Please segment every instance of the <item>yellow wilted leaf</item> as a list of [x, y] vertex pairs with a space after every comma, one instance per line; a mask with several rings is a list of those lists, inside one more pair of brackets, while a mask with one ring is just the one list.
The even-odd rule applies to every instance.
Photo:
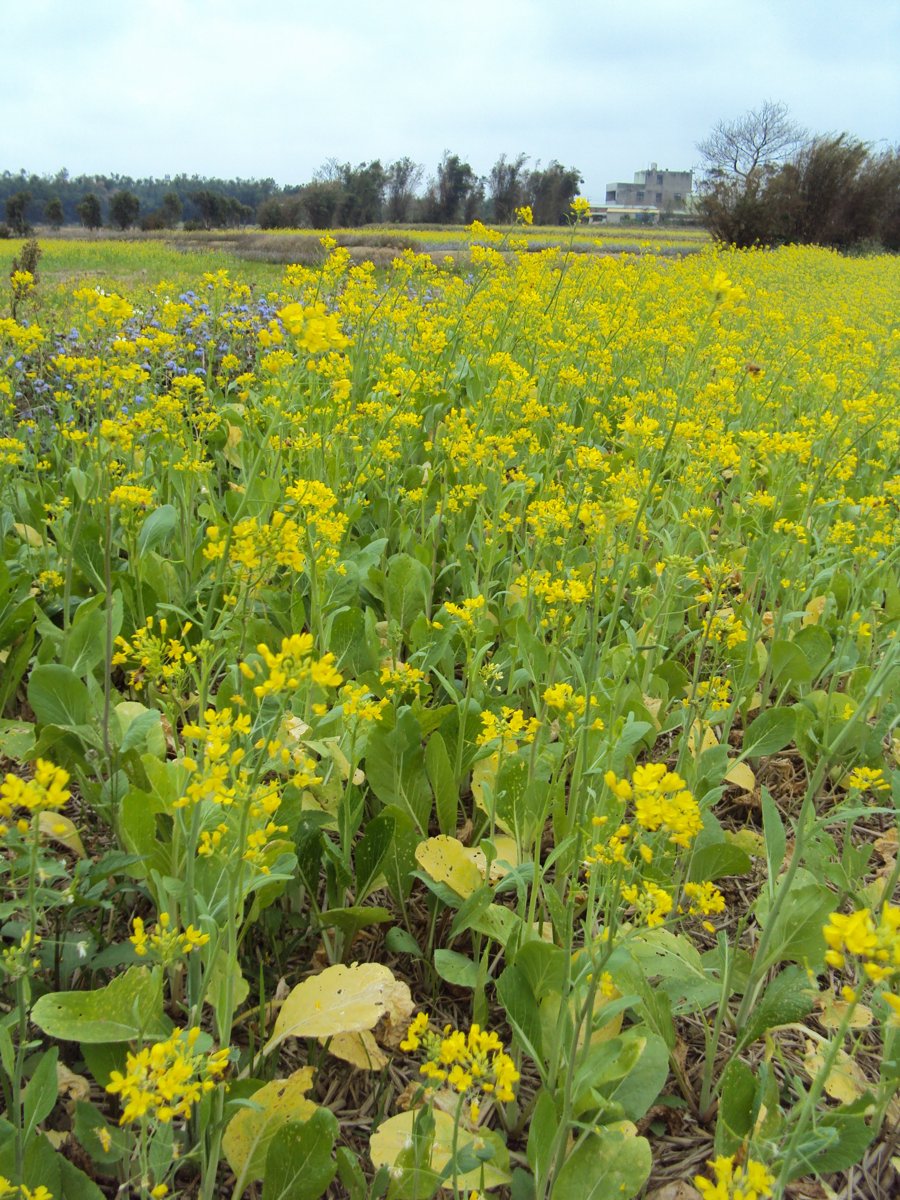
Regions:
[[398, 1048], [401, 1041], [405, 1038], [407, 1029], [415, 1007], [408, 984], [395, 978], [385, 989], [384, 997], [386, 1009], [382, 1023], [378, 1026], [378, 1038], [382, 1044], [394, 1049]]
[[724, 830], [726, 842], [738, 847], [750, 855], [758, 857], [764, 857], [766, 852], [765, 839], [763, 834], [748, 828], [744, 828], [736, 831]]
[[372, 1033], [368, 1029], [359, 1032], [338, 1034], [330, 1039], [320, 1038], [320, 1043], [327, 1046], [328, 1052], [362, 1070], [379, 1070], [388, 1064], [388, 1058], [378, 1046]]
[[[500, 764], [500, 753], [496, 751], [487, 757], [479, 760], [473, 767], [471, 779], [471, 791], [477, 805], [482, 811], [491, 816], [485, 798], [485, 783], [494, 791]], [[513, 836], [515, 831], [511, 826], [495, 815], [494, 818], [496, 826], [508, 835]]]
[[75, 825], [71, 819], [60, 813], [47, 810], [42, 810], [38, 815], [39, 830], [42, 837], [53, 839], [70, 850], [80, 858], [86, 858], [86, 853], [81, 838]]
[[274, 1031], [265, 1048], [267, 1054], [286, 1037], [331, 1037], [337, 1034], [372, 1029], [387, 1011], [386, 992], [396, 981], [390, 970], [380, 964], [368, 963], [349, 966], [335, 965], [295, 986], [283, 1004], [275, 1023]]
[[[849, 1007], [847, 1002], [836, 998], [833, 993], [825, 992], [821, 999], [822, 1009], [819, 1019], [823, 1026], [830, 1029], [838, 1028], [845, 1016]], [[869, 1027], [873, 1020], [872, 1010], [865, 1005], [857, 1004], [850, 1020], [849, 1029], [860, 1029]]]
[[448, 835], [440, 835], [428, 839], [417, 846], [415, 852], [416, 861], [435, 882], [444, 884], [462, 898], [468, 898], [482, 885], [487, 868], [485, 854], [480, 850], [463, 846], [459, 840]]
[[[317, 1105], [305, 1097], [313, 1083], [314, 1069], [308, 1066], [295, 1072], [286, 1079], [278, 1079], [266, 1084], [251, 1096], [252, 1107], [241, 1108], [228, 1124], [221, 1142], [227, 1159], [240, 1184], [263, 1178], [269, 1145], [284, 1125], [291, 1121], [307, 1121], [317, 1109]], [[235, 1195], [243, 1195], [242, 1186], [235, 1189]]]
[[746, 762], [735, 762], [729, 768], [725, 776], [726, 781], [741, 788], [745, 791], [750, 792], [754, 791], [756, 784], [756, 778], [754, 773]]
[[73, 1072], [64, 1064], [57, 1061], [57, 1083], [60, 1094], [68, 1095], [74, 1101], [87, 1101], [90, 1096], [91, 1086], [89, 1080], [84, 1076]]
[[819, 596], [811, 599], [806, 606], [805, 611], [805, 615], [800, 624], [804, 627], [813, 624], [818, 624], [824, 612], [827, 602], [827, 596]]
[[[369, 1151], [373, 1164], [377, 1167], [385, 1166], [393, 1168], [402, 1152], [410, 1147], [416, 1111], [409, 1111], [390, 1118], [379, 1126], [370, 1139]], [[435, 1129], [430, 1168], [439, 1174], [444, 1170], [453, 1155], [456, 1122], [452, 1116], [436, 1107], [434, 1111]], [[456, 1177], [457, 1186], [468, 1190], [476, 1188], [480, 1190], [502, 1186], [509, 1183], [511, 1175], [488, 1160], [471, 1171]], [[456, 1154], [466, 1149], [476, 1152], [494, 1141], [496, 1136], [486, 1132], [474, 1134], [460, 1126], [456, 1139]], [[453, 1184], [449, 1178], [445, 1186], [449, 1189]]]
[[688, 736], [688, 746], [692, 757], [696, 758], [705, 751], [719, 744], [715, 731], [707, 724], [696, 719], [692, 724]]
[[[851, 1056], [841, 1051], [824, 1084], [824, 1089], [827, 1095], [843, 1103], [850, 1103], [856, 1100], [871, 1086], [863, 1071]], [[822, 1070], [825, 1060], [825, 1047], [808, 1041], [803, 1065], [812, 1079]]]
[[14, 523], [13, 528], [17, 535], [30, 546], [34, 548], [40, 548], [44, 544], [40, 534], [34, 528], [29, 525], [21, 523]]
[[495, 836], [492, 840], [497, 852], [496, 858], [492, 861], [489, 874], [491, 883], [495, 883], [507, 875], [511, 869], [518, 865], [518, 856], [516, 843], [514, 838], [509, 836]]

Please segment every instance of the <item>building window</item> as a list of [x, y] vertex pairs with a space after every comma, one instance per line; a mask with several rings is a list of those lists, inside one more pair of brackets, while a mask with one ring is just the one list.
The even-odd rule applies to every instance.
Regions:
[[662, 186], [664, 181], [663, 173], [658, 173], [656, 177], [656, 182], [658, 186]]
[[655, 197], [657, 205], [661, 204], [663, 199], [663, 192], [656, 192]]
[[645, 194], [644, 190], [637, 190], [636, 195], [636, 203], [643, 203], [645, 198]]
[[683, 196], [682, 193], [676, 192], [674, 195], [674, 202], [677, 204], [681, 204], [683, 200]]
[[616, 190], [607, 190], [606, 194], [606, 198], [607, 202], [616, 202]]

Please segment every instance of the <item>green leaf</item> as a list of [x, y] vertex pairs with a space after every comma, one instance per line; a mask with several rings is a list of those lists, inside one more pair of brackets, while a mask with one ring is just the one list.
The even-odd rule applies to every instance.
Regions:
[[813, 1010], [814, 1005], [806, 972], [797, 967], [790, 967], [778, 974], [769, 985], [761, 1000], [754, 1006], [736, 1044], [735, 1054], [759, 1038], [770, 1029], [800, 1021]]
[[436, 949], [434, 953], [434, 960], [435, 968], [439, 976], [447, 982], [456, 986], [474, 989], [478, 982], [478, 964], [466, 956], [451, 950], [441, 949]]
[[528, 1162], [536, 1177], [545, 1180], [551, 1164], [551, 1154], [559, 1123], [559, 1118], [552, 1096], [546, 1089], [542, 1088], [538, 1093], [532, 1113], [526, 1150]]
[[55, 1046], [44, 1052], [36, 1069], [24, 1090], [23, 1099], [24, 1120], [23, 1127], [23, 1136], [26, 1141], [36, 1128], [52, 1111], [58, 1097], [58, 1083], [56, 1067], [59, 1054], [59, 1048]]
[[143, 522], [137, 541], [137, 546], [140, 556], [164, 544], [174, 531], [177, 524], [177, 512], [172, 504], [164, 504], [149, 514]]
[[761, 797], [767, 864], [767, 888], [770, 895], [774, 894], [775, 884], [783, 865], [786, 849], [786, 835], [779, 811], [767, 788], [763, 786], [761, 790]]
[[75, 1105], [74, 1122], [74, 1134], [81, 1146], [93, 1161], [101, 1165], [110, 1165], [120, 1161], [130, 1152], [129, 1135], [114, 1122], [109, 1122], [94, 1105], [86, 1101], [77, 1101]]
[[[800, 867], [792, 880], [789, 892], [775, 919], [775, 925], [771, 934], [765, 963], [758, 963], [757, 967], [762, 970], [782, 961], [818, 964], [822, 962], [825, 946], [822, 930], [827, 917], [834, 907], [834, 894], [809, 871]], [[767, 892], [762, 892], [753, 907], [762, 926], [769, 924], [769, 914], [772, 903]]]
[[612, 1126], [600, 1128], [582, 1138], [566, 1159], [556, 1177], [551, 1193], [551, 1200], [630, 1200], [640, 1191], [650, 1174], [652, 1159], [649, 1143], [642, 1137], [635, 1136], [624, 1130]]
[[713, 882], [723, 877], [746, 874], [752, 870], [752, 862], [748, 854], [737, 846], [724, 842], [705, 845], [693, 854], [690, 864], [689, 882]]
[[90, 723], [92, 713], [88, 689], [71, 668], [61, 664], [36, 665], [32, 670], [27, 689], [28, 701], [41, 725], [84, 726]]
[[510, 1025], [525, 1052], [539, 1065], [542, 1061], [542, 1034], [539, 1008], [524, 973], [516, 965], [506, 966], [497, 981], [497, 995], [507, 1015]]
[[104, 1200], [104, 1194], [97, 1185], [86, 1174], [60, 1154], [59, 1159], [60, 1178], [62, 1187], [62, 1200]]
[[833, 647], [831, 638], [825, 629], [818, 625], [809, 625], [797, 632], [793, 638], [793, 645], [801, 649], [810, 668], [812, 681], [816, 680], [823, 673], [831, 658]]
[[390, 618], [396, 621], [404, 631], [408, 631], [414, 619], [422, 612], [426, 611], [431, 587], [431, 574], [427, 567], [409, 554], [397, 553], [388, 560], [385, 593]]
[[359, 608], [346, 608], [333, 615], [328, 635], [328, 650], [335, 655], [338, 669], [358, 677], [368, 671], [374, 670], [377, 665], [377, 658], [369, 639], [364, 611]]
[[380, 873], [396, 828], [396, 820], [392, 814], [385, 811], [374, 818], [368, 823], [354, 853], [354, 865], [356, 880], [355, 897], [357, 904], [361, 904], [372, 890]]
[[790, 744], [794, 738], [796, 727], [796, 716], [793, 710], [788, 708], [773, 708], [764, 712], [754, 720], [744, 733], [741, 758], [752, 757], [761, 757], [773, 754]]
[[333, 1145], [338, 1131], [338, 1123], [332, 1112], [320, 1107], [307, 1121], [300, 1123], [291, 1121], [284, 1125], [270, 1145], [266, 1155], [263, 1200], [318, 1200], [324, 1193], [336, 1173], [337, 1165], [332, 1156]]
[[770, 653], [773, 681], [780, 686], [798, 683], [803, 684], [811, 682], [813, 675], [812, 667], [802, 649], [795, 642], [784, 640], [774, 640], [771, 646]]
[[39, 998], [32, 1009], [31, 1020], [44, 1032], [54, 1038], [91, 1044], [129, 1041], [141, 1039], [154, 1040], [167, 1036], [172, 1024], [163, 1016], [163, 975], [161, 969], [148, 970], [144, 967], [132, 967], [105, 987], [91, 991], [50, 993]]
[[[620, 1105], [625, 1117], [633, 1121], [639, 1121], [656, 1101], [666, 1082], [669, 1071], [669, 1059], [667, 1046], [663, 1039], [645, 1029], [639, 1034], [643, 1043], [639, 1057], [623, 1079], [607, 1094], [610, 1102]], [[636, 1026], [628, 1031], [628, 1035], [634, 1034]]]
[[[89, 674], [104, 660], [106, 652], [106, 633], [107, 617], [105, 596], [101, 595], [85, 601], [79, 606], [63, 645], [61, 659], [78, 677], [83, 678]], [[120, 633], [123, 619], [123, 605], [121, 593], [115, 592], [112, 599], [111, 632], [113, 638]]]
[[422, 836], [427, 836], [432, 797], [426, 774], [419, 726], [410, 710], [401, 711], [394, 729], [387, 730], [378, 725], [370, 733], [367, 742], [365, 760], [365, 770], [371, 789], [383, 804], [397, 806], [410, 817]]
[[756, 1112], [757, 1081], [752, 1071], [740, 1059], [734, 1058], [729, 1061], [722, 1074], [722, 1082], [716, 1129], [716, 1151], [721, 1154], [733, 1154], [753, 1129]]
[[[338, 1176], [350, 1200], [366, 1200], [368, 1189], [366, 1178], [359, 1164], [357, 1156], [346, 1147], [339, 1147], [336, 1152]], [[379, 1194], [373, 1192], [373, 1196]]]
[[425, 753], [425, 763], [428, 777], [435, 795], [438, 822], [441, 833], [451, 835], [455, 833], [457, 825], [459, 796], [454, 772], [444, 740], [440, 733], [434, 732], [428, 741]]

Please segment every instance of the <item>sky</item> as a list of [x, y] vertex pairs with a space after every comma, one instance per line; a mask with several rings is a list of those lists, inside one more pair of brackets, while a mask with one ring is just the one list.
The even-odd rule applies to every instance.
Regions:
[[767, 99], [786, 103], [794, 120], [814, 133], [848, 132], [881, 147], [900, 143], [900, 4], [895, 0], [604, 0], [391, 0], [315, 0], [0, 0], [5, 49], [0, 77], [0, 170], [162, 176], [183, 173], [223, 177], [273, 177], [279, 184], [304, 183], [328, 158], [353, 163], [410, 156], [431, 174], [447, 148], [485, 175], [500, 155], [528, 154], [531, 166], [557, 160], [580, 169], [588, 199], [602, 202], [607, 182], [625, 180], [652, 163], [675, 171], [699, 166], [696, 145], [719, 120], [736, 118]]

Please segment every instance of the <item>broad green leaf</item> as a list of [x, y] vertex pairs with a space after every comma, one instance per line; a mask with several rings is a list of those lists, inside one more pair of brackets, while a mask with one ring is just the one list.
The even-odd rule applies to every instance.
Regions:
[[24, 1121], [23, 1126], [25, 1141], [29, 1138], [35, 1129], [52, 1111], [57, 1099], [58, 1093], [57, 1064], [59, 1053], [58, 1047], [54, 1046], [45, 1050], [31, 1078], [24, 1089], [23, 1100]]
[[392, 814], [385, 811], [374, 818], [368, 823], [354, 852], [354, 865], [356, 880], [355, 900], [357, 904], [361, 904], [373, 889], [380, 873], [396, 828], [396, 820]]
[[551, 1193], [551, 1200], [630, 1200], [640, 1191], [650, 1174], [652, 1159], [649, 1143], [642, 1137], [636, 1136], [633, 1125], [624, 1122], [618, 1125], [599, 1128], [583, 1137], [576, 1145], [574, 1151], [567, 1156], [555, 1179]]
[[454, 772], [444, 740], [440, 733], [436, 732], [429, 738], [425, 753], [425, 762], [429, 780], [434, 793], [439, 827], [442, 834], [451, 834], [456, 831], [458, 817], [459, 801], [458, 790]]
[[434, 953], [435, 969], [441, 978], [455, 986], [473, 989], [478, 985], [478, 964], [468, 957], [455, 951], [443, 949], [436, 949]]
[[143, 522], [137, 541], [138, 552], [142, 555], [163, 545], [175, 530], [177, 523], [177, 512], [172, 504], [164, 504], [149, 514]]
[[767, 788], [763, 787], [761, 791], [761, 797], [767, 866], [767, 889], [770, 895], [774, 895], [774, 888], [783, 864], [786, 850], [786, 835], [779, 811]]
[[106, 987], [91, 991], [50, 993], [39, 998], [32, 1009], [31, 1020], [49, 1036], [63, 1040], [87, 1043], [107, 1043], [137, 1040], [154, 1040], [167, 1036], [172, 1024], [163, 1015], [163, 974], [161, 969], [150, 970], [144, 967], [134, 967], [112, 980]]
[[319, 1107], [304, 1123], [289, 1121], [270, 1144], [266, 1158], [263, 1191], [263, 1200], [318, 1200], [324, 1193], [336, 1173], [337, 1165], [332, 1156], [333, 1145], [339, 1129], [337, 1120], [329, 1110]]
[[69, 667], [56, 663], [35, 666], [32, 670], [27, 689], [29, 703], [41, 725], [82, 726], [89, 724], [92, 716], [89, 694], [85, 685]]
[[739, 1051], [759, 1038], [770, 1029], [799, 1022], [813, 1010], [815, 992], [811, 991], [806, 972], [797, 967], [790, 967], [778, 974], [769, 985], [761, 1000], [754, 1006], [738, 1039], [736, 1050]]
[[422, 612], [426, 610], [431, 586], [431, 575], [427, 567], [409, 554], [397, 553], [389, 559], [387, 566], [385, 595], [391, 619], [395, 620], [403, 630], [407, 631], [415, 618]]
[[773, 708], [764, 712], [751, 723], [744, 733], [741, 757], [761, 757], [773, 754], [789, 745], [795, 736], [796, 724], [796, 716], [793, 710], [788, 708]]
[[735, 845], [725, 842], [705, 845], [691, 856], [689, 878], [690, 882], [713, 882], [724, 877], [745, 874], [752, 870], [752, 862], [746, 852]]

